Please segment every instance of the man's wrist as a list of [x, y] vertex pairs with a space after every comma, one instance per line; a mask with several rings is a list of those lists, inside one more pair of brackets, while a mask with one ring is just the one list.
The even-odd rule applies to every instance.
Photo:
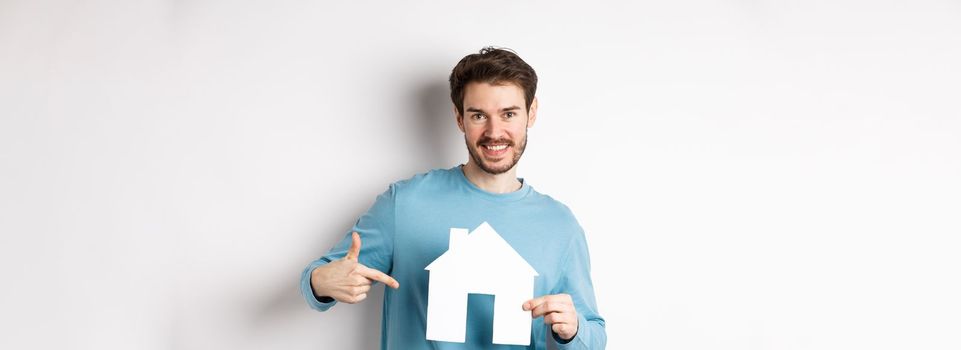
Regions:
[[316, 300], [322, 303], [330, 303], [336, 300], [331, 297], [321, 295], [317, 294], [317, 291], [313, 283], [313, 280], [318, 270], [322, 266], [319, 266], [314, 268], [311, 272], [310, 281], [311, 291]]
[[578, 328], [575, 332], [569, 339], [565, 339], [563, 338], [557, 333], [552, 330], [551, 331], [553, 337], [558, 344], [565, 344], [569, 343], [575, 339], [579, 331], [579, 325], [581, 324], [578, 324]]
[[330, 303], [336, 300], [331, 297], [318, 294], [316, 289], [315, 289], [313, 285], [311, 285], [311, 292], [318, 302], [323, 303]]
[[311, 285], [311, 291], [313, 295], [317, 300], [318, 301], [322, 303], [330, 303], [336, 300], [331, 297], [327, 296], [318, 294], [316, 289], [315, 289], [313, 285]]

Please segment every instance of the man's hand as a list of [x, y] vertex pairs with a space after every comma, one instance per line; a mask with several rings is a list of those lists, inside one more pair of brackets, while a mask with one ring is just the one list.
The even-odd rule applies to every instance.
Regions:
[[578, 328], [578, 317], [571, 296], [567, 294], [558, 294], [554, 295], [548, 295], [532, 299], [524, 303], [523, 309], [531, 311], [532, 319], [543, 316], [545, 324], [551, 325], [552, 331], [565, 341], [572, 339], [576, 335]]
[[399, 288], [399, 283], [393, 278], [375, 269], [368, 268], [358, 262], [361, 244], [361, 240], [358, 232], [352, 232], [352, 243], [346, 255], [343, 259], [326, 264], [316, 268], [311, 273], [311, 286], [316, 296], [327, 296], [341, 302], [352, 304], [359, 303], [365, 299], [373, 281], [378, 281], [393, 288]]

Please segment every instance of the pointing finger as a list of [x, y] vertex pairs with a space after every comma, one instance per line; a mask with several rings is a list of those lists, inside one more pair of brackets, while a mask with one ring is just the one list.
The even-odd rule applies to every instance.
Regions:
[[399, 288], [399, 283], [393, 278], [386, 274], [375, 269], [372, 269], [362, 265], [359, 265], [356, 271], [361, 275], [369, 279], [381, 282], [395, 289]]

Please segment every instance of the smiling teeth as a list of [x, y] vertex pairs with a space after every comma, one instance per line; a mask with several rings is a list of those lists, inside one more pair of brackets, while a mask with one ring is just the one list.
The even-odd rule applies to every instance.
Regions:
[[506, 145], [497, 145], [493, 146], [485, 146], [486, 148], [490, 150], [497, 151], [505, 149], [508, 146]]

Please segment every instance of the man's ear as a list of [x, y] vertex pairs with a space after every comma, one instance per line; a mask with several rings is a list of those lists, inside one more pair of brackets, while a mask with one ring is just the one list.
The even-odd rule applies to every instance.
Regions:
[[528, 122], [527, 123], [527, 128], [529, 128], [533, 126], [535, 122], [536, 118], [536, 114], [538, 105], [538, 100], [536, 96], [535, 96], [532, 101], [529, 112]]
[[453, 113], [454, 113], [457, 125], [461, 132], [464, 133], [465, 131], [463, 123], [463, 117], [458, 111], [456, 106], [454, 106], [453, 109]]

